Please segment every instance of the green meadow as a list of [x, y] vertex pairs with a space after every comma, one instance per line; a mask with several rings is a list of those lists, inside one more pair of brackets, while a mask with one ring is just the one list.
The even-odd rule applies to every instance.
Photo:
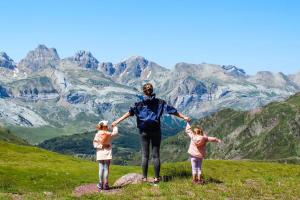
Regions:
[[[132, 185], [122, 188], [121, 191], [113, 194], [103, 193], [94, 194], [81, 197], [80, 199], [300, 199], [300, 166], [298, 165], [262, 162], [242, 161], [212, 160], [204, 160], [203, 171], [206, 184], [202, 185], [193, 185], [191, 182], [191, 172], [189, 162], [169, 163], [163, 163], [162, 168], [163, 181], [156, 187], [146, 184], [142, 184]], [[97, 163], [55, 153], [51, 152], [35, 147], [0, 141], [0, 199], [79, 199], [71, 195], [73, 190], [77, 186], [88, 183], [97, 183], [97, 178], [98, 168]], [[125, 174], [132, 172], [140, 172], [140, 166], [121, 166], [113, 165], [111, 168], [110, 181], [111, 185], [118, 178]], [[152, 175], [151, 169], [149, 174]]]

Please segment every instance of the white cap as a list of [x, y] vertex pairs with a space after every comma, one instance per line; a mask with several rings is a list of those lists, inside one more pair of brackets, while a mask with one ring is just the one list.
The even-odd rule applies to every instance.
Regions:
[[104, 126], [108, 126], [108, 121], [103, 120], [98, 123], [100, 126], [100, 124]]

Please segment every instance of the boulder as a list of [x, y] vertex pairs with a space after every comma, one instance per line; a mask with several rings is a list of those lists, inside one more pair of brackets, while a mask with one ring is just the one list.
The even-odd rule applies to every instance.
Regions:
[[130, 173], [128, 174], [127, 174], [121, 177], [117, 180], [115, 182], [113, 186], [116, 187], [122, 187], [130, 184], [134, 184], [141, 183], [142, 181], [143, 176], [140, 174], [134, 173]]

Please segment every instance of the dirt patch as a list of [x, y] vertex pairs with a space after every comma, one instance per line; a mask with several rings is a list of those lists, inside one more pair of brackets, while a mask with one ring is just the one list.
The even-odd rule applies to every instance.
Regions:
[[121, 192], [123, 190], [120, 188], [115, 188], [113, 187], [109, 190], [103, 190], [99, 191], [97, 187], [97, 184], [93, 183], [89, 184], [87, 184], [76, 187], [73, 192], [73, 196], [78, 197], [80, 197], [84, 195], [99, 193], [108, 194], [117, 194]]

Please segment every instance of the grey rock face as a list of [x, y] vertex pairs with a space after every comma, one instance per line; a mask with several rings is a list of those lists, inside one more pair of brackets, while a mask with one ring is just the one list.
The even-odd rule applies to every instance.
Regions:
[[25, 79], [21, 80], [11, 85], [13, 96], [26, 101], [27, 101], [50, 100], [59, 98], [59, 95], [57, 91], [53, 86], [50, 79], [47, 77], [35, 77], [37, 78]]
[[127, 76], [139, 77], [141, 76], [141, 72], [148, 66], [149, 63], [150, 62], [143, 57], [139, 56], [134, 56], [132, 57], [131, 57], [127, 60], [120, 63], [116, 64], [115, 69], [116, 67], [116, 75], [119, 75], [125, 72]]
[[111, 76], [114, 74], [116, 70], [111, 62], [103, 62], [105, 63], [100, 63], [98, 67], [98, 70], [102, 72], [106, 75]]
[[272, 73], [268, 71], [259, 71], [261, 72], [257, 72], [257, 74], [248, 78], [249, 81], [256, 84], [262, 85], [268, 88], [275, 88], [282, 89], [288, 91], [294, 91], [299, 89], [298, 85], [296, 83], [289, 79], [290, 78], [282, 73]]
[[87, 96], [86, 92], [82, 91], [78, 91], [76, 92], [72, 92], [67, 95], [67, 102], [71, 103], [72, 104], [77, 104], [86, 102], [87, 98]]
[[0, 98], [7, 98], [11, 96], [11, 92], [6, 88], [0, 85]]
[[29, 52], [25, 58], [21, 60], [18, 66], [25, 71], [33, 72], [49, 67], [55, 68], [55, 67], [58, 63], [60, 59], [57, 52], [55, 48], [48, 48], [44, 45], [40, 45], [34, 50]]
[[4, 52], [0, 52], [0, 67], [2, 67], [13, 70], [14, 69], [16, 68], [16, 65], [14, 61]]
[[99, 114], [103, 113], [112, 109], [112, 107], [113, 107], [111, 103], [105, 102], [103, 103], [101, 103], [97, 105], [97, 110]]
[[81, 50], [77, 52], [74, 57], [68, 58], [73, 62], [74, 62], [80, 66], [85, 68], [92, 69], [97, 69], [99, 62], [90, 52], [82, 50]]
[[133, 56], [128, 59], [115, 65], [115, 69], [116, 69], [115, 73], [113, 75], [113, 80], [114, 80], [119, 83], [128, 85], [128, 86], [132, 87], [141, 86], [143, 83], [151, 81], [153, 83], [157, 86], [161, 84], [163, 82], [170, 70], [160, 66], [157, 64], [153, 62], [149, 61], [143, 57], [139, 56]]
[[237, 66], [231, 65], [223, 65], [222, 67], [225, 71], [225, 72], [234, 76], [245, 76], [246, 74], [244, 70], [236, 67]]

